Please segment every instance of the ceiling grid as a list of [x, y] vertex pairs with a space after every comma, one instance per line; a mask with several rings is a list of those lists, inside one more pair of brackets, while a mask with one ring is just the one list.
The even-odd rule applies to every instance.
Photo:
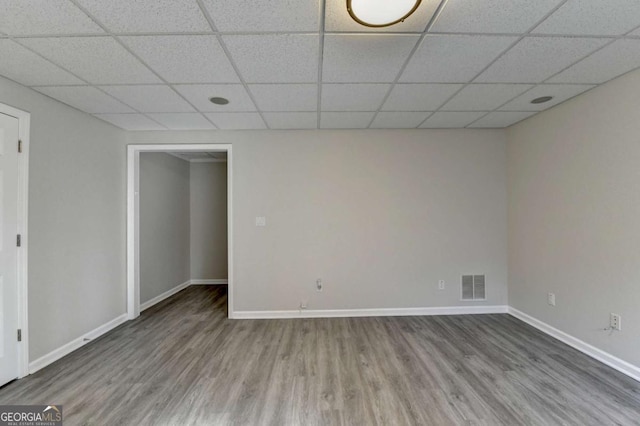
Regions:
[[[640, 3], [636, 0], [538, 0], [423, 0], [418, 10], [403, 22], [387, 28], [363, 28], [349, 17], [344, 0], [114, 0], [0, 0], [3, 14], [0, 18], [0, 75], [127, 130], [350, 128], [442, 128], [507, 127], [640, 67]], [[230, 102], [225, 106], [210, 104], [209, 97], [226, 97]], [[552, 95], [551, 102], [533, 105], [531, 99]]]
[[[224, 41], [216, 31], [216, 27], [212, 18], [209, 14], [205, 6], [203, 5], [202, 0], [197, 0], [198, 5], [210, 26], [211, 30], [216, 34], [216, 37], [231, 64], [239, 78], [240, 81], [254, 105], [256, 104], [255, 100], [248, 89], [247, 84], [244, 80], [239, 72], [238, 68], [229, 52], [229, 51], [224, 42]], [[258, 111], [260, 118], [268, 129], [268, 124], [263, 116], [262, 112]], [[210, 95], [215, 97], [215, 93]], [[207, 117], [211, 119], [211, 116]]]

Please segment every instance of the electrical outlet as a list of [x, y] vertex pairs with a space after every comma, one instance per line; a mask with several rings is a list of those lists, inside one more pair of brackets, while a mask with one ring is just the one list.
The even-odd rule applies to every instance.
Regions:
[[548, 304], [552, 306], [556, 306], [556, 301], [555, 294], [553, 293], [548, 293]]
[[255, 220], [255, 226], [258, 227], [262, 227], [266, 226], [266, 217], [256, 217]]
[[440, 290], [444, 290], [445, 288], [445, 280], [439, 280], [438, 283], [438, 289]]
[[320, 292], [323, 290], [323, 286], [322, 279], [317, 279], [316, 282], [316, 289], [319, 293]]
[[308, 306], [307, 302], [305, 301], [301, 301], [299, 307], [300, 310], [306, 310]]
[[621, 316], [617, 314], [611, 313], [610, 316], [610, 327], [611, 329], [621, 331]]

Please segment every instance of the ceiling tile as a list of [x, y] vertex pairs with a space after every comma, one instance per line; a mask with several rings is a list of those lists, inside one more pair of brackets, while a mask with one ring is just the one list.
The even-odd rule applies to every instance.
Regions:
[[[185, 161], [189, 161], [189, 156], [192, 154], [188, 153], [177, 152], [171, 151], [173, 152], [166, 152], [166, 154], [170, 155]], [[144, 152], [140, 154], [143, 155], [141, 156], [145, 157], [149, 154]]]
[[[254, 104], [243, 85], [239, 84], [213, 84], [211, 85], [177, 85], [173, 87], [201, 112], [253, 112], [257, 110]], [[222, 97], [229, 100], [229, 104], [225, 105], [220, 105], [214, 104], [209, 101], [210, 97]]]
[[596, 84], [603, 83], [609, 80], [634, 69], [640, 67], [640, 40], [634, 39], [622, 39], [614, 42], [574, 65], [549, 80], [549, 82], [560, 83], [591, 83]]
[[180, 152], [173, 151], [167, 153], [169, 154], [188, 161], [191, 160], [205, 160], [209, 161], [222, 160], [228, 159], [227, 158], [226, 152], [196, 152], [192, 151]]
[[166, 128], [155, 122], [142, 114], [96, 114], [95, 117], [99, 118], [125, 130], [166, 130]]
[[317, 32], [319, 28], [319, 2], [315, 0], [235, 0], [232, 7], [228, 0], [204, 0], [203, 2], [219, 32], [267, 32], [271, 31], [290, 32]]
[[640, 25], [640, 2], [636, 0], [619, 0], [613, 1], [591, 0], [569, 0], [536, 28], [532, 33], [585, 35], [620, 35], [625, 34]]
[[541, 82], [586, 56], [606, 43], [608, 39], [585, 38], [550, 37], [526, 37], [493, 64], [474, 81], [481, 82], [493, 82], [536, 83]]
[[317, 113], [313, 112], [291, 112], [277, 113], [262, 113], [270, 129], [317, 129]]
[[323, 111], [377, 111], [380, 107], [391, 85], [389, 84], [322, 84], [322, 102], [321, 107]]
[[475, 121], [479, 118], [486, 114], [486, 112], [436, 112], [427, 119], [419, 128], [463, 128]]
[[110, 96], [91, 86], [62, 86], [60, 87], [44, 87], [34, 88], [38, 91], [49, 96], [83, 111], [90, 113], [131, 113], [135, 111]]
[[379, 112], [370, 127], [371, 128], [417, 128], [425, 119], [425, 118], [432, 113], [426, 112]]
[[409, 17], [403, 22], [389, 27], [377, 28], [366, 27], [353, 20], [347, 11], [345, 0], [326, 0], [326, 7], [325, 30], [329, 32], [411, 32], [423, 32], [438, 7], [440, 0], [423, 0], [418, 9]]
[[321, 112], [321, 128], [326, 129], [362, 129], [367, 128], [375, 113], [373, 112]]
[[317, 82], [318, 76], [318, 63], [319, 39], [317, 35], [303, 35], [297, 34], [281, 35], [232, 35], [222, 37], [244, 80], [249, 83], [304, 83]]
[[458, 91], [464, 86], [461, 84], [396, 84], [382, 107], [383, 111], [435, 111]]
[[521, 84], [473, 84], [467, 86], [463, 89], [453, 98], [441, 108], [445, 111], [490, 111], [500, 106], [534, 86]]
[[22, 39], [21, 42], [62, 67], [93, 84], [124, 84], [151, 83], [160, 82], [157, 77], [137, 59], [111, 37], [74, 37], [70, 38], [38, 38]]
[[141, 33], [149, 33], [168, 32], [177, 33], [211, 31], [211, 28], [202, 13], [196, 1], [192, 0], [87, 0], [76, 0], [112, 32]]
[[236, 130], [245, 129], [249, 130], [256, 129], [265, 129], [267, 128], [259, 113], [207, 113], [206, 115], [219, 129], [228, 130]]
[[215, 36], [201, 35], [202, 36], [179, 35], [177, 36], [144, 36], [122, 37], [122, 41], [132, 49], [134, 53], [163, 78], [171, 83], [238, 83], [240, 80]]
[[41, 35], [105, 33], [102, 29], [77, 7], [67, 0], [0, 0], [0, 32], [12, 35]]
[[[500, 108], [501, 111], [541, 111], [550, 108], [584, 92], [594, 87], [593, 85], [555, 85], [543, 84], [537, 86], [521, 95]], [[540, 104], [532, 104], [531, 100], [544, 96], [552, 96], [553, 100]]]
[[152, 114], [148, 114], [151, 118], [165, 126], [171, 130], [204, 130], [215, 129], [215, 127], [203, 116], [199, 113], [156, 113]]
[[483, 33], [524, 33], [550, 12], [562, 1], [560, 0], [448, 0], [442, 12], [430, 30], [436, 32]]
[[507, 127], [525, 119], [537, 113], [534, 112], [505, 112], [500, 111], [496, 112], [492, 112], [468, 126], [471, 128], [502, 128]]
[[158, 112], [193, 112], [194, 110], [189, 104], [168, 86], [160, 85], [145, 85], [143, 86], [103, 86], [102, 89], [116, 98], [136, 109], [137, 111], [145, 113]]
[[322, 78], [324, 82], [362, 82], [379, 83], [394, 82], [400, 70], [419, 38], [417, 35], [373, 34], [358, 34], [342, 35], [330, 34], [325, 36], [324, 45], [323, 70]]
[[518, 37], [482, 36], [456, 35], [427, 35], [409, 62], [400, 79], [401, 82], [469, 82], [515, 41]]
[[58, 85], [81, 84], [84, 82], [69, 73], [29, 50], [8, 39], [0, 39], [0, 74], [19, 83], [29, 86], [34, 85]]
[[281, 112], [292, 111], [317, 111], [317, 104], [318, 84], [256, 84], [247, 86], [250, 92], [251, 92], [259, 110], [264, 111], [277, 111]]

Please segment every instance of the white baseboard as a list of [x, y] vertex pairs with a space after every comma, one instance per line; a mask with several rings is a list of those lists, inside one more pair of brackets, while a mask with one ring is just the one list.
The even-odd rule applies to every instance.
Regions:
[[409, 308], [387, 309], [358, 309], [324, 310], [298, 310], [276, 311], [234, 311], [234, 319], [277, 319], [300, 318], [325, 318], [348, 317], [403, 316], [419, 316], [452, 315], [485, 314], [507, 313], [509, 308], [505, 305], [500, 305], [496, 306], [476, 306], [442, 307]]
[[[127, 315], [126, 313], [85, 334], [39, 358], [29, 363], [29, 374], [32, 374], [76, 350], [88, 343], [127, 321]], [[141, 312], [160, 302], [193, 284], [227, 284], [227, 279], [214, 279], [212, 280], [190, 280], [183, 283], [140, 305]]]
[[191, 285], [191, 279], [153, 298], [146, 302], [140, 304], [140, 312], [141, 312], [160, 302], [182, 290]]
[[32, 374], [54, 362], [76, 350], [93, 340], [108, 332], [127, 321], [127, 314], [125, 313], [110, 321], [83, 335], [39, 358], [34, 361], [29, 363], [29, 374]]
[[[591, 345], [514, 308], [503, 305], [490, 306], [432, 307], [420, 308], [374, 309], [319, 310], [256, 311], [235, 311], [233, 317], [237, 319], [275, 319], [308, 318], [365, 317], [388, 316], [419, 316], [493, 314], [507, 313], [591, 357], [640, 382], [640, 368]], [[127, 314], [125, 313], [99, 327], [28, 364], [30, 375], [65, 356], [127, 321]], [[159, 296], [145, 303], [146, 307], [141, 306], [141, 311], [195, 283], [190, 280]]]
[[585, 354], [640, 382], [640, 368], [591, 345], [549, 325], [527, 314], [509, 306], [508, 313], [513, 316], [572, 347]]
[[226, 285], [228, 284], [228, 280], [226, 279], [192, 279], [190, 282], [191, 285]]

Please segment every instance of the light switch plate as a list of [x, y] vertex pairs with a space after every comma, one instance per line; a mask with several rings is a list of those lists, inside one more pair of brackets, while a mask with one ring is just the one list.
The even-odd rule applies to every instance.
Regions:
[[266, 226], [266, 217], [256, 217], [255, 220], [255, 226], [260, 227], [262, 227]]

